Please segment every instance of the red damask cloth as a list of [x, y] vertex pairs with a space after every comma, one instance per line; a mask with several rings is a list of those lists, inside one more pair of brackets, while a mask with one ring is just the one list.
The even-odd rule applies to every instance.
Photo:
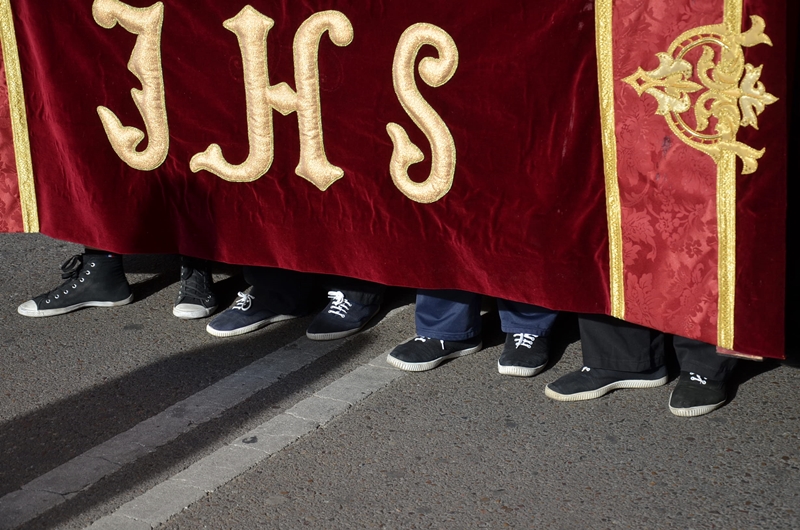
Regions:
[[[541, 0], [525, 3], [491, 0], [427, 1], [317, 0], [305, 3], [286, 0], [165, 0], [160, 49], [169, 129], [169, 155], [158, 168], [144, 172], [126, 165], [113, 150], [95, 109], [102, 105], [112, 110], [124, 125], [146, 129], [129, 91], [142, 85], [127, 67], [137, 37], [118, 25], [108, 30], [94, 21], [89, 0], [11, 0], [26, 106], [40, 231], [50, 236], [121, 253], [178, 253], [220, 261], [344, 275], [398, 286], [461, 289], [566, 311], [612, 313], [607, 194], [597, 57], [602, 58], [595, 6], [613, 5], [613, 92], [626, 320], [717, 344], [719, 280], [716, 192], [717, 165], [712, 157], [681, 142], [669, 128], [654, 96], [640, 95], [624, 78], [659, 67], [659, 57], [683, 31], [723, 22], [726, 0]], [[742, 128], [737, 139], [765, 152], [753, 174], [737, 176], [734, 350], [765, 357], [783, 357], [787, 111], [786, 68], [787, 1], [744, 0], [742, 32], [751, 26], [750, 15], [762, 17], [772, 44], [745, 48], [746, 63], [763, 67], [760, 80], [777, 99], [759, 114], [758, 128]], [[251, 182], [229, 182], [205, 170], [191, 172], [189, 160], [215, 142], [231, 164], [241, 164], [250, 154], [242, 56], [236, 36], [222, 25], [248, 5], [275, 21], [267, 36], [269, 82], [295, 88], [294, 34], [312, 14], [331, 9], [343, 13], [352, 24], [354, 39], [346, 46], [334, 46], [326, 34], [320, 39], [318, 60], [324, 146], [328, 160], [345, 171], [325, 192], [295, 174], [300, 148], [297, 114], [273, 113], [274, 160], [267, 174]], [[442, 198], [427, 205], [409, 199], [393, 183], [389, 170], [394, 147], [385, 127], [399, 123], [426, 157], [408, 170], [414, 181], [424, 181], [431, 170], [431, 146], [399, 101], [393, 85], [393, 60], [401, 34], [418, 22], [434, 25], [451, 36], [458, 50], [458, 67], [447, 83], [431, 88], [416, 74], [418, 91], [449, 128], [457, 156], [452, 189]], [[21, 231], [7, 100], [0, 97], [0, 231]], [[419, 57], [438, 57], [433, 46], [422, 44]], [[152, 0], [129, 0], [126, 4], [145, 9]]]
[[16, 162], [11, 124], [10, 110], [7, 89], [4, 64], [0, 55], [0, 232], [23, 232], [23, 223], [22, 219]]

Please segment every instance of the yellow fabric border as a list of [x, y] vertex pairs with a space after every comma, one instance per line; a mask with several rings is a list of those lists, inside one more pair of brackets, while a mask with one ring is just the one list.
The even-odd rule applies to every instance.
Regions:
[[7, 81], [15, 155], [16, 161], [24, 232], [39, 232], [39, 224], [37, 203], [35, 190], [26, 111], [20, 64], [10, 0], [0, 0], [0, 36]]
[[736, 249], [736, 154], [729, 152], [725, 152], [717, 168], [717, 197], [716, 202], [718, 226], [718, 283], [719, 289], [718, 302], [717, 345], [722, 348], [733, 350], [734, 324], [735, 289]]
[[[719, 289], [717, 335], [717, 345], [722, 348], [732, 350], [734, 341], [736, 271], [736, 155], [726, 151], [718, 165], [717, 176], [718, 262], [718, 281]], [[743, 0], [724, 0], [724, 25], [731, 34], [741, 33], [743, 10]]]
[[617, 150], [616, 143], [612, 24], [613, 20], [613, 0], [597, 0], [595, 5], [596, 23], [596, 41], [601, 120], [607, 215], [608, 224], [610, 269], [609, 280], [611, 315], [621, 319], [625, 318], [624, 271], [622, 241], [621, 206], [617, 167]]

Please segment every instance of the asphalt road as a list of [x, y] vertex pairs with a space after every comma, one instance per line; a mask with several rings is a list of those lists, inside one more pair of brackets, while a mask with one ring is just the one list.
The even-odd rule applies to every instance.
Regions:
[[[380, 358], [396, 344], [413, 336], [413, 292], [391, 289], [381, 318], [353, 339], [319, 346], [303, 339], [309, 317], [281, 323], [239, 338], [219, 339], [205, 333], [206, 320], [182, 322], [170, 315], [178, 279], [178, 260], [169, 256], [133, 256], [124, 261], [137, 300], [129, 306], [111, 309], [87, 309], [59, 317], [32, 320], [16, 315], [16, 305], [56, 285], [59, 263], [81, 248], [35, 235], [0, 235], [0, 528], [145, 528], [157, 523], [168, 529], [221, 528], [689, 528], [800, 529], [800, 390], [796, 352], [788, 362], [742, 363], [735, 375], [732, 401], [703, 418], [681, 419], [670, 414], [666, 402], [676, 381], [657, 389], [619, 391], [589, 403], [556, 403], [544, 397], [543, 385], [582, 365], [574, 315], [561, 315], [557, 325], [552, 363], [544, 373], [530, 380], [500, 376], [495, 367], [503, 339], [495, 311], [485, 314], [485, 350], [425, 373], [407, 374], [381, 366]], [[225, 305], [245, 286], [235, 267], [219, 267], [215, 278]], [[193, 470], [224, 470], [202, 487], [181, 478]], [[316, 422], [297, 412], [322, 403], [338, 403]], [[116, 447], [129, 448], [125, 456], [95, 456]], [[259, 455], [243, 463], [233, 461], [237, 454]], [[268, 451], [256, 451], [265, 439], [276, 444]], [[106, 462], [99, 472], [87, 462]], [[191, 404], [199, 413], [185, 414]]]

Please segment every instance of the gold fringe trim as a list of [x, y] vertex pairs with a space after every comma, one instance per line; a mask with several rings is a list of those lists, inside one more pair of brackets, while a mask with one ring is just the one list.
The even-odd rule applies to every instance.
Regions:
[[622, 237], [621, 204], [617, 168], [617, 155], [615, 121], [615, 110], [612, 25], [613, 19], [613, 0], [597, 0], [595, 5], [596, 23], [596, 41], [602, 135], [602, 143], [604, 155], [604, 168], [609, 241], [610, 281], [610, 293], [611, 315], [621, 319], [625, 318], [624, 271]]
[[38, 212], [31, 156], [29, 135], [20, 64], [10, 0], [0, 0], [0, 36], [7, 81], [15, 155], [17, 168], [23, 227], [25, 232], [39, 232]]

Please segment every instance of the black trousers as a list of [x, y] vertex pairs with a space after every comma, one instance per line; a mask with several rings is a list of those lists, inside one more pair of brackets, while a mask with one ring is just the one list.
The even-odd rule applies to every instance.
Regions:
[[357, 303], [367, 305], [380, 304], [385, 290], [384, 285], [348, 277], [320, 275], [276, 268], [245, 266], [243, 270], [245, 281], [253, 286], [251, 294], [265, 303], [267, 308], [278, 314], [301, 315], [309, 313], [315, 306], [312, 296], [316, 289], [341, 290], [346, 298]]
[[[653, 370], [665, 364], [665, 335], [661, 332], [604, 315], [582, 315], [579, 319], [584, 365], [588, 367], [630, 372], [641, 372]], [[712, 380], [722, 381], [727, 379], [738, 359], [717, 354], [715, 346], [695, 340], [675, 335], [672, 340], [681, 371], [693, 372]]]

